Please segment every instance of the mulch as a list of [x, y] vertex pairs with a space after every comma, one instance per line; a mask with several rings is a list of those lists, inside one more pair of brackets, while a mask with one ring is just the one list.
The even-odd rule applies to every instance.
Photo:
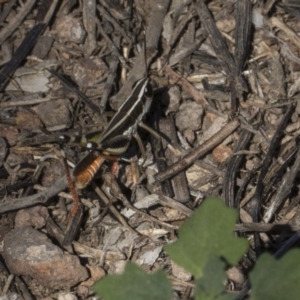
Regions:
[[[0, 1], [0, 64], [2, 68], [0, 75], [1, 106], [0, 115], [0, 236], [2, 242], [0, 287], [3, 295], [17, 295], [26, 299], [55, 299], [68, 292], [78, 299], [94, 299], [93, 284], [108, 274], [121, 274], [128, 259], [151, 273], [161, 268], [167, 271], [178, 299], [191, 299], [194, 287], [192, 276], [171, 262], [163, 251], [163, 244], [176, 240], [179, 227], [208, 196], [221, 197], [226, 205], [239, 211], [235, 233], [248, 238], [251, 248], [240, 264], [228, 272], [227, 289], [243, 298], [249, 291], [247, 275], [259, 255], [266, 250], [278, 258], [299, 242], [299, 181], [300, 153], [299, 148], [300, 34], [300, 5], [294, 0], [186, 1], [153, 0], [119, 1], [115, 0], [63, 1]], [[145, 77], [149, 78], [153, 91], [151, 107], [138, 128], [139, 140], [133, 137], [126, 152], [119, 156], [103, 156], [103, 165], [85, 189], [73, 190], [74, 177], [72, 170], [89, 152], [84, 136], [96, 144], [100, 135], [114, 115], [131, 94], [136, 82]], [[66, 261], [77, 276], [70, 276]], [[73, 203], [77, 196], [79, 202], [77, 211]], [[99, 148], [95, 155], [104, 155]], [[51, 276], [44, 276], [45, 268]], [[28, 257], [21, 255], [28, 250]]]

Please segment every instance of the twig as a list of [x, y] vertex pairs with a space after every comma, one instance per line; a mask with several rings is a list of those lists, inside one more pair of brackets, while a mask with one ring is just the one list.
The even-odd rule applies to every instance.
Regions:
[[116, 208], [112, 205], [110, 205], [110, 201], [108, 198], [98, 186], [97, 186], [92, 180], [91, 185], [100, 198], [104, 201], [107, 206], [109, 206], [109, 209], [119, 221], [121, 224], [131, 232], [133, 233], [137, 233], [138, 234], [135, 230], [128, 225], [126, 221]]
[[127, 34], [123, 28], [124, 27], [120, 26], [118, 22], [112, 17], [110, 15], [106, 10], [105, 8], [99, 5], [97, 5], [97, 8], [103, 17], [109, 22], [111, 22], [114, 27], [123, 37], [129, 44], [130, 45], [132, 44], [132, 40], [131, 39]]
[[61, 191], [65, 189], [68, 186], [66, 176], [64, 176], [57, 181], [56, 181], [54, 185], [53, 185], [48, 189], [46, 190], [30, 196], [16, 199], [12, 199], [3, 203], [0, 203], [0, 213], [2, 213], [27, 207], [36, 206], [34, 205], [41, 204], [46, 204], [49, 199], [56, 195]]
[[95, 104], [87, 97], [74, 85], [70, 82], [63, 76], [59, 73], [53, 70], [49, 69], [47, 69], [50, 73], [63, 83], [65, 87], [69, 89], [72, 92], [79, 96], [82, 101], [93, 111], [100, 115], [101, 115], [100, 111], [97, 105]]
[[[251, 215], [254, 222], [259, 222], [259, 209], [262, 201], [263, 193], [263, 188], [264, 186], [263, 181], [265, 177], [269, 170], [270, 165], [275, 152], [280, 142], [280, 138], [290, 118], [290, 117], [294, 110], [294, 106], [292, 103], [288, 108], [286, 112], [276, 130], [272, 139], [267, 153], [263, 162], [260, 174], [258, 178], [255, 194], [251, 200], [250, 205]], [[257, 256], [260, 254], [260, 242], [258, 234], [254, 234], [255, 248]]]
[[275, 199], [272, 202], [265, 213], [263, 218], [264, 222], [268, 223], [274, 215], [279, 207], [291, 192], [293, 186], [295, 181], [296, 176], [300, 168], [300, 147], [297, 153], [296, 159], [289, 172], [284, 177], [280, 187], [278, 189], [276, 193]]
[[10, 1], [5, 5], [3, 10], [0, 15], [0, 24], [5, 20], [7, 16], [10, 12], [13, 6], [15, 5], [16, 1], [17, 0], [12, 0]]
[[2, 30], [0, 32], [0, 45], [2, 45], [5, 40], [19, 27], [23, 20], [31, 10], [36, 1], [37, 0], [28, 0], [20, 9], [19, 13], [15, 16], [14, 17], [11, 22], [4, 26]]
[[253, 231], [260, 232], [276, 232], [278, 233], [286, 231], [296, 231], [300, 230], [300, 229], [299, 225], [285, 224], [275, 224], [253, 223], [245, 223], [241, 224], [236, 224], [234, 229], [235, 231], [244, 232], [255, 232]]
[[[174, 192], [174, 199], [182, 203], [188, 202], [190, 198], [189, 191], [186, 176], [183, 171], [175, 176], [171, 180], [172, 188]], [[171, 142], [171, 144], [176, 144], [178, 143], [174, 121], [170, 118], [169, 118], [159, 120], [159, 132], [163, 134], [163, 135], [167, 135]], [[179, 157], [174, 155], [167, 147], [167, 143], [163, 138], [162, 142], [166, 159], [169, 165], [176, 162], [180, 159]]]
[[58, 0], [52, 0], [51, 3], [51, 5], [48, 10], [44, 18], [43, 23], [48, 24], [50, 21], [56, 9], [57, 3], [58, 5]]
[[207, 153], [213, 149], [228, 137], [231, 133], [237, 129], [240, 124], [239, 120], [236, 120], [229, 123], [223, 128], [208, 140], [201, 145], [197, 147], [191, 151], [180, 160], [172, 165], [162, 172], [155, 174], [154, 178], [159, 181], [163, 181], [180, 172], [187, 168], [199, 158]]
[[112, 90], [112, 89], [116, 75], [117, 70], [119, 62], [117, 56], [113, 54], [110, 59], [109, 64], [109, 70], [106, 82], [104, 87], [102, 96], [99, 107], [100, 109], [100, 111], [102, 114], [106, 106], [107, 101]]
[[[0, 92], [1, 90], [2, 92], [6, 85], [9, 80], [9, 78], [15, 71], [19, 66], [20, 64], [26, 57], [32, 48], [35, 44], [38, 38], [45, 28], [47, 26], [44, 24], [40, 23], [33, 27], [29, 32], [16, 51], [11, 59], [5, 66], [0, 75]], [[1, 42], [0, 42], [1, 45], [3, 43]], [[8, 27], [7, 25], [5, 28]]]
[[19, 106], [26, 106], [47, 102], [53, 99], [53, 97], [49, 95], [43, 98], [40, 97], [40, 95], [36, 95], [37, 97], [35, 100], [34, 98], [35, 95], [30, 94], [31, 99], [25, 100], [24, 99], [12, 101], [0, 103], [0, 109]]
[[182, 86], [183, 90], [189, 93], [196, 102], [206, 107], [208, 106], [208, 102], [207, 101], [201, 92], [200, 92], [191, 84], [184, 78], [175, 72], [174, 72], [170, 66], [166, 66], [166, 71], [174, 83], [179, 84]]
[[[223, 188], [224, 200], [226, 205], [231, 208], [238, 208], [238, 203], [234, 202], [236, 198], [234, 194], [235, 188], [235, 178], [243, 158], [243, 156], [241, 155], [235, 155], [233, 156], [232, 156], [228, 164], [224, 180]], [[252, 136], [251, 132], [247, 131], [245, 129], [241, 131], [240, 136], [234, 148], [234, 153], [235, 153], [241, 150], [245, 149]]]
[[87, 0], [83, 1], [83, 8], [82, 6], [83, 12], [83, 23], [85, 28], [87, 32], [87, 37], [85, 43], [85, 49], [86, 51], [88, 56], [89, 56], [93, 53], [97, 46], [96, 33], [96, 23], [95, 18], [97, 18], [96, 13], [96, 0]]

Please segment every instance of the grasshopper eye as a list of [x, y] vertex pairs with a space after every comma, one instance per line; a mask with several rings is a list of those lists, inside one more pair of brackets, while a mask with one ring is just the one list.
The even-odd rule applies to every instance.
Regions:
[[62, 143], [66, 142], [66, 137], [64, 135], [60, 135], [59, 138], [60, 143]]
[[95, 150], [97, 147], [95, 143], [90, 142], [89, 141], [86, 145], [87, 150], [90, 151]]

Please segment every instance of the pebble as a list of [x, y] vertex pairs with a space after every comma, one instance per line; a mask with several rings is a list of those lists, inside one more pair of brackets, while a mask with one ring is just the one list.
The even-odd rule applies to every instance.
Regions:
[[175, 121], [176, 125], [180, 131], [183, 131], [187, 129], [195, 130], [199, 130], [201, 127], [201, 121], [203, 113], [203, 107], [199, 104], [195, 102], [185, 102], [180, 106], [179, 110], [176, 114], [176, 116]]
[[93, 86], [99, 82], [99, 79], [106, 75], [108, 71], [108, 69], [104, 61], [97, 57], [93, 57], [95, 58], [82, 58], [75, 62], [73, 66], [73, 71], [72, 75], [79, 87], [86, 87]]
[[19, 227], [30, 226], [36, 228], [41, 228], [45, 226], [49, 215], [47, 208], [43, 206], [38, 205], [40, 206], [35, 206], [30, 208], [24, 209], [19, 210], [16, 214], [15, 221], [15, 228]]
[[57, 33], [60, 40], [65, 41], [71, 41], [77, 43], [81, 43], [83, 42], [86, 35], [86, 33], [84, 29], [82, 24], [79, 19], [71, 16], [64, 16], [56, 20], [55, 29]]
[[3, 257], [11, 273], [17, 275], [28, 275], [45, 287], [52, 288], [69, 288], [87, 279], [88, 277], [88, 273], [86, 268], [80, 265], [78, 257], [63, 251], [49, 240], [46, 235], [28, 226], [20, 228], [16, 228], [12, 230], [5, 236], [4, 241]]

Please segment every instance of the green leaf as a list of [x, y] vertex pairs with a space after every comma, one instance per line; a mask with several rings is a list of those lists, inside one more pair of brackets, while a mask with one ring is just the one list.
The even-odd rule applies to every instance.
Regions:
[[235, 237], [233, 232], [234, 226], [238, 216], [237, 211], [226, 207], [221, 199], [213, 198], [208, 198], [193, 214], [182, 226], [179, 231], [179, 239], [175, 243], [165, 246], [164, 248], [174, 262], [183, 267], [197, 278], [201, 276], [203, 268], [211, 255], [222, 256], [231, 264], [236, 264], [248, 247], [248, 240]]
[[233, 300], [237, 296], [226, 293], [224, 284], [223, 283], [226, 278], [225, 271], [224, 273], [226, 263], [219, 258], [220, 257], [215, 256], [211, 256], [207, 262], [203, 270], [203, 276], [195, 281], [196, 286], [196, 290], [195, 295], [196, 300]]
[[127, 263], [123, 275], [111, 275], [106, 277], [94, 285], [94, 291], [106, 300], [145, 300], [173, 300], [172, 286], [164, 271], [159, 271], [153, 274], [148, 274], [135, 264], [131, 263]]
[[293, 249], [278, 260], [269, 254], [265, 253], [260, 256], [253, 270], [250, 274], [250, 281], [252, 285], [251, 300], [272, 299], [272, 300], [293, 299], [299, 299], [300, 291], [300, 249]]

